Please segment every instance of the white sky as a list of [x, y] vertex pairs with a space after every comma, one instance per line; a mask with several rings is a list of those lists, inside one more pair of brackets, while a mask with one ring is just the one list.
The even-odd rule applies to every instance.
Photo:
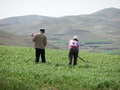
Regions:
[[74, 15], [89, 14], [100, 10], [106, 8], [112, 7], [119, 8], [120, 10], [120, 0], [0, 0], [0, 19], [11, 17], [18, 16], [28, 15], [33, 14], [47, 16], [54, 17], [58, 17], [70, 15]]

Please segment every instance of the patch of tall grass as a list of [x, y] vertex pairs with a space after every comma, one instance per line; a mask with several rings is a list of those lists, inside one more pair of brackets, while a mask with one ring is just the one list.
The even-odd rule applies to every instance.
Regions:
[[40, 62], [36, 65], [34, 60], [35, 54], [35, 50], [32, 48], [19, 47], [7, 46], [0, 46], [0, 90], [97, 90], [95, 89], [104, 90], [119, 90], [120, 88], [120, 66], [119, 68], [120, 62], [120, 56], [118, 55], [109, 55], [93, 53], [81, 52], [80, 51], [79, 56], [86, 60], [90, 62], [90, 64], [87, 64], [82, 61], [78, 59], [78, 64], [75, 66], [69, 66], [68, 63], [67, 51], [56, 50], [50, 49], [46, 49], [46, 57], [47, 63], [42, 63]]

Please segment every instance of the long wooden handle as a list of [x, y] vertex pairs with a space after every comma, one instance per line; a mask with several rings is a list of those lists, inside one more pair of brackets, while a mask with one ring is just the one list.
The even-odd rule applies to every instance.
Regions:
[[86, 61], [80, 57], [78, 56], [81, 60], [87, 63], [88, 63], [90, 62]]

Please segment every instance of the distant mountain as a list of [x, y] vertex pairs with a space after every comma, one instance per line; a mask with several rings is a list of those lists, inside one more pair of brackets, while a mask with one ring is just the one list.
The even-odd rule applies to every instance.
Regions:
[[23, 16], [15, 17], [7, 18], [0, 20], [0, 25], [4, 25], [15, 24], [27, 23], [35, 21], [44, 20], [54, 19], [51, 17], [44, 16], [34, 15], [25, 15], [27, 16]]
[[119, 17], [120, 19], [120, 9], [114, 8], [108, 8], [101, 10], [97, 12], [90, 14], [97, 17], [111, 18], [114, 18]]
[[108, 8], [104, 9], [88, 15], [69, 16], [66, 16], [58, 18], [52, 17], [48, 17], [36, 15], [30, 15], [18, 17], [13, 17], [0, 20], [0, 30], [7, 32], [13, 33], [18, 35], [22, 35], [26, 36], [26, 37], [32, 33], [38, 33], [40, 28], [45, 28], [46, 30], [46, 34], [48, 38], [49, 43], [53, 45], [59, 46], [60, 48], [67, 49], [67, 45], [69, 40], [75, 35], [78, 35], [79, 37], [79, 41], [83, 43], [81, 48], [86, 48], [91, 49], [91, 47], [94, 48], [106, 48], [106, 45], [103, 45], [103, 41], [101, 45], [96, 45], [98, 46], [89, 43], [89, 45], [85, 44], [86, 41], [107, 40], [105, 41], [109, 40], [111, 41], [108, 45], [108, 41], [107, 43], [107, 47], [120, 47], [120, 42], [119, 44], [120, 38], [120, 9], [114, 8]]

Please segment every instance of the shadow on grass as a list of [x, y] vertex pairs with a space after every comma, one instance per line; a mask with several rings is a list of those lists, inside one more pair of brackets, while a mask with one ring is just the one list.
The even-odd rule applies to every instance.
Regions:
[[65, 66], [65, 64], [55, 64], [56, 67], [63, 66]]
[[58, 63], [54, 65], [57, 67], [62, 67], [60, 66], [66, 67], [73, 68], [77, 66], [79, 68], [92, 68], [92, 66], [87, 64], [85, 65], [80, 65], [82, 66], [74, 65], [76, 66], [72, 65], [60, 64], [59, 65]]
[[[53, 65], [57, 67], [67, 67], [72, 68], [76, 67], [81, 68], [92, 68], [92, 66], [88, 64], [84, 65], [79, 65], [81, 66], [75, 65], [76, 66], [72, 65], [68, 65], [61, 63], [53, 63], [49, 61], [48, 60], [45, 64], [49, 65]], [[39, 63], [37, 64], [41, 64], [43, 63]]]
[[80, 68], [92, 68], [92, 66], [87, 64], [85, 65], [77, 66]]

